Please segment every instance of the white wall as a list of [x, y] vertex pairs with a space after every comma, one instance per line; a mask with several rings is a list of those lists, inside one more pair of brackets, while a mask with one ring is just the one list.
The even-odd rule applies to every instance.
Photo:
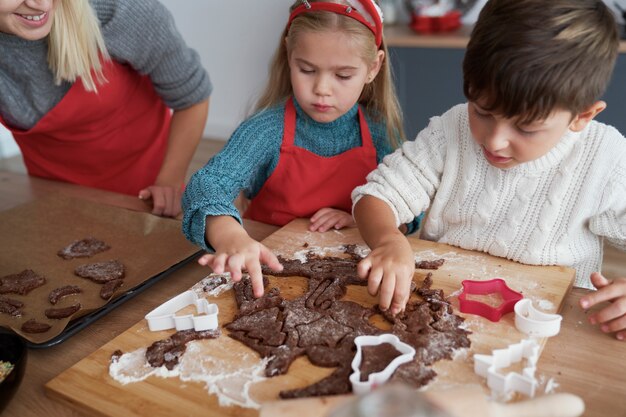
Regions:
[[189, 45], [200, 54], [203, 64], [209, 72], [214, 88], [211, 98], [209, 116], [204, 136], [226, 139], [244, 118], [263, 88], [267, 79], [269, 63], [274, 52], [288, 16], [288, 9], [294, 0], [161, 0], [170, 10], [174, 16], [178, 28]]

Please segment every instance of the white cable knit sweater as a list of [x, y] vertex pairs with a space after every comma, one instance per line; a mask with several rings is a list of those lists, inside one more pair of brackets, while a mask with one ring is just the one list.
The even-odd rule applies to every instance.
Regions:
[[472, 138], [468, 122], [467, 103], [454, 107], [441, 116], [432, 118], [429, 125], [417, 137], [386, 157], [376, 170], [369, 174], [367, 184], [353, 190], [352, 198], [355, 204], [364, 194], [375, 196], [389, 204], [395, 214], [398, 225], [412, 221], [414, 217], [428, 209], [423, 225], [422, 238], [483, 252], [532, 265], [569, 265], [577, 270], [575, 286], [593, 288], [589, 278], [591, 273], [601, 268], [603, 237], [621, 250], [626, 251], [626, 139], [613, 127], [593, 121], [580, 133], [568, 132], [549, 153], [533, 161], [505, 170], [493, 167], [485, 159], [480, 148]]

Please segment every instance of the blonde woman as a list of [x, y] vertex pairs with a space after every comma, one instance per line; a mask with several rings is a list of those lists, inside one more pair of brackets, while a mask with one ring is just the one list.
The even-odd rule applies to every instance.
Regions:
[[281, 268], [275, 256], [265, 247], [248, 236], [241, 225], [241, 218], [233, 202], [241, 190], [251, 202], [243, 217], [281, 226], [298, 217], [310, 218], [310, 230], [323, 232], [352, 225], [350, 192], [365, 181], [366, 176], [403, 138], [401, 118], [391, 78], [382, 31], [382, 14], [373, 0], [351, 0], [347, 1], [298, 1], [290, 8], [290, 16], [271, 65], [269, 82], [258, 104], [258, 112], [240, 125], [223, 150], [192, 178], [183, 197], [184, 216], [183, 229], [187, 237], [196, 244], [216, 253], [204, 255], [198, 262], [212, 267], [215, 272], [230, 271], [234, 280], [238, 281], [244, 268], [250, 273], [256, 297], [262, 295], [263, 289], [260, 263], [264, 263], [274, 269]]
[[0, 5], [0, 122], [10, 130], [21, 149], [29, 174], [133, 195], [152, 202], [154, 214], [173, 217], [180, 213], [180, 198], [187, 168], [203, 131], [208, 111], [208, 99], [212, 88], [208, 75], [201, 65], [198, 55], [187, 46], [176, 29], [171, 14], [157, 0], [3, 0]]

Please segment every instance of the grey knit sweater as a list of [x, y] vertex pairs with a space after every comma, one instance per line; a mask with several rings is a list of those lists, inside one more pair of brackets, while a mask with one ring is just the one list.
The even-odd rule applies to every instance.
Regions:
[[[182, 109], [206, 99], [210, 95], [212, 87], [208, 74], [202, 66], [198, 54], [187, 46], [175, 26], [173, 18], [169, 11], [156, 0], [90, 0], [100, 22], [107, 50], [115, 61], [129, 65], [140, 73], [149, 75], [157, 92], [171, 109]], [[56, 86], [47, 62], [47, 39], [28, 41], [15, 36], [0, 32], [0, 114], [8, 125], [22, 129], [30, 129], [64, 97], [73, 84], [67, 82]]]

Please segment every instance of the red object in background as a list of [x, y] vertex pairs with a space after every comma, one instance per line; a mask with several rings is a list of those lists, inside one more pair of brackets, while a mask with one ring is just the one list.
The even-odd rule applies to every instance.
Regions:
[[455, 9], [441, 16], [424, 16], [413, 13], [410, 27], [417, 32], [422, 33], [429, 33], [451, 31], [461, 27], [461, 13]]

